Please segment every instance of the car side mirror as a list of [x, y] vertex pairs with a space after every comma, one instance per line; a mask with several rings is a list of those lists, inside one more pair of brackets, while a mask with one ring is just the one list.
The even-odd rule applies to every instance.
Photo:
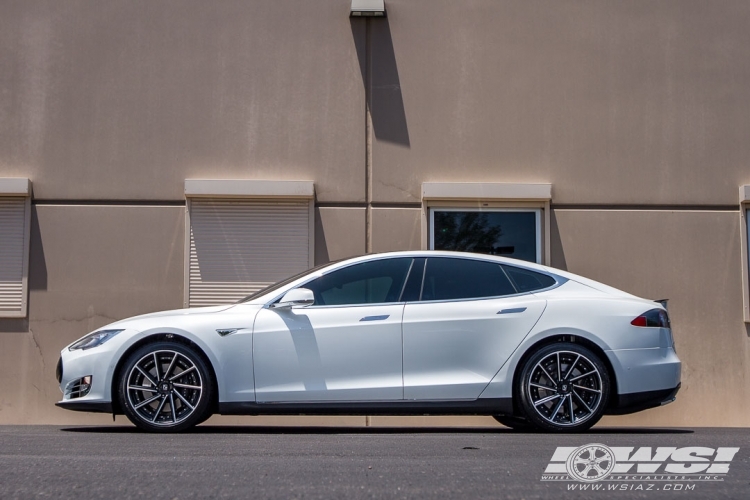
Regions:
[[271, 304], [270, 308], [281, 308], [304, 307], [314, 304], [314, 295], [311, 290], [304, 288], [298, 288], [288, 291], [276, 304]]

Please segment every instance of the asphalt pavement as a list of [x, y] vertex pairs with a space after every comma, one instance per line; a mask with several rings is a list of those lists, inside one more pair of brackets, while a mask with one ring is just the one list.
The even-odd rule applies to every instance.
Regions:
[[[750, 498], [750, 429], [646, 429], [596, 428], [589, 433], [573, 435], [523, 434], [500, 427], [476, 428], [337, 428], [221, 426], [203, 426], [181, 435], [144, 434], [131, 427], [0, 426], [0, 498], [45, 498], [108, 499], [131, 498], [168, 499], [209, 498], [303, 498], [307, 499], [410, 498], [545, 498]], [[684, 467], [712, 463], [706, 448], [740, 448], [727, 463], [723, 457], [726, 474], [699, 476], [657, 475], [591, 482], [542, 480], [557, 447], [576, 447], [597, 442], [609, 447], [656, 448], [694, 447]]]

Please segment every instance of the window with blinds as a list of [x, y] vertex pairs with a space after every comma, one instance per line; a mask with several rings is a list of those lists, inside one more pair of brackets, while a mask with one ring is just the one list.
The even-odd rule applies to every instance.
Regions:
[[0, 196], [0, 317], [25, 317], [27, 309], [27, 297], [26, 280], [28, 260], [28, 208], [27, 197]]
[[262, 288], [312, 267], [311, 200], [194, 198], [189, 200], [189, 253], [187, 271], [187, 306], [192, 307], [216, 305], [232, 303]]

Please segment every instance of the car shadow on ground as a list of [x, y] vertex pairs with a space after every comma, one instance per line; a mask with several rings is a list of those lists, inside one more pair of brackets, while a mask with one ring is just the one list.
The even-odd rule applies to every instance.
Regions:
[[[183, 432], [187, 434], [442, 434], [535, 434], [535, 432], [519, 431], [504, 427], [347, 427], [299, 426], [249, 426], [227, 425], [222, 426], [208, 425], [203, 425]], [[625, 428], [612, 427], [608, 428], [595, 428], [579, 434], [588, 435], [615, 435], [660, 434], [693, 434], [695, 430], [682, 428], [661, 428], [639, 427]], [[146, 433], [133, 426], [86, 426], [84, 427], [64, 427], [59, 430], [66, 432], [91, 433]]]

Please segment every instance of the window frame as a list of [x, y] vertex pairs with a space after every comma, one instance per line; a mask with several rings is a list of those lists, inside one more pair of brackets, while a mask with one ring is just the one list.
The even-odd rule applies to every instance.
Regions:
[[743, 318], [745, 323], [750, 323], [750, 231], [750, 185], [739, 186], [740, 229], [741, 239], [741, 264], [742, 276], [743, 298]]
[[536, 263], [549, 266], [551, 262], [551, 217], [552, 183], [510, 183], [488, 182], [423, 182], [421, 192], [421, 249], [426, 250], [430, 249], [430, 208], [485, 209], [539, 209], [541, 214], [540, 223], [542, 256]]
[[542, 232], [542, 208], [538, 208], [531, 207], [527, 208], [515, 207], [466, 207], [444, 206], [438, 204], [428, 206], [429, 216], [428, 230], [429, 236], [429, 250], [435, 250], [434, 245], [435, 211], [448, 212], [473, 212], [480, 213], [484, 212], [489, 213], [535, 213], [535, 230], [536, 248], [535, 253], [536, 259], [533, 263], [542, 264], [543, 255]]
[[0, 197], [5, 198], [25, 198], [24, 203], [24, 227], [22, 257], [22, 276], [21, 281], [22, 291], [20, 307], [19, 311], [0, 311], [0, 319], [16, 319], [28, 317], [29, 280], [30, 242], [31, 210], [31, 181], [27, 178], [0, 178]]
[[190, 262], [191, 234], [191, 215], [192, 203], [195, 199], [231, 201], [306, 201], [307, 205], [308, 224], [308, 268], [314, 268], [315, 239], [315, 190], [313, 181], [293, 180], [216, 179], [186, 179], [184, 188], [185, 196], [185, 222], [183, 281], [183, 308], [190, 308]]

